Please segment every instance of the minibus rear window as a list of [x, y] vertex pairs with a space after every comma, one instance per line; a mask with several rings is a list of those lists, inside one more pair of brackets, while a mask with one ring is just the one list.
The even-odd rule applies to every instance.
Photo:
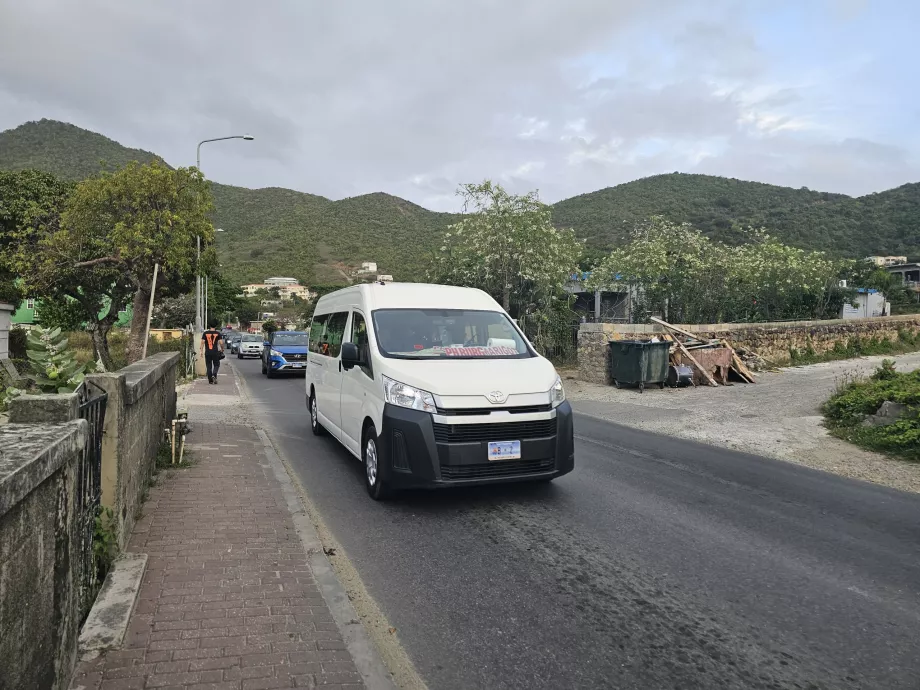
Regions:
[[535, 356], [511, 320], [502, 312], [471, 310], [383, 309], [372, 312], [378, 348], [383, 356], [408, 359], [504, 359], [527, 358]]

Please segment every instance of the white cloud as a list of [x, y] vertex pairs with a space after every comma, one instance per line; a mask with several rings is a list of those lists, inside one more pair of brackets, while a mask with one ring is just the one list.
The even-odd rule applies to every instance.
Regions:
[[[439, 209], [456, 209], [458, 183], [490, 178], [501, 179], [517, 192], [538, 187], [548, 202], [658, 172], [701, 171], [768, 181], [788, 180], [823, 190], [865, 192], [919, 177], [915, 152], [900, 149], [899, 139], [920, 145], [910, 131], [878, 142], [861, 130], [852, 97], [854, 86], [873, 77], [872, 46], [860, 46], [860, 70], [841, 76], [807, 45], [784, 47], [784, 56], [798, 49], [802, 63], [794, 72], [779, 70], [766, 33], [770, 12], [799, 8], [794, 0], [658, 0], [654, 2], [578, 0], [556, 3], [522, 0], [412, 1], [317, 3], [282, 0], [255, 8], [243, 0], [137, 3], [114, 0], [0, 0], [0, 128], [12, 127], [27, 119], [58, 118], [98, 131], [131, 146], [155, 151], [174, 164], [190, 164], [199, 139], [249, 131], [257, 140], [208, 146], [202, 161], [206, 173], [220, 181], [251, 186], [284, 186], [338, 198], [381, 190]], [[836, 27], [861, 8], [851, 0], [827, 0], [834, 4]]]

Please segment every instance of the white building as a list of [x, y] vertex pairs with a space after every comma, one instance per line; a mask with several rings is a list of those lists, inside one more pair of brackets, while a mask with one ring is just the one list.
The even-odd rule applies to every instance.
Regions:
[[882, 267], [886, 267], [895, 265], [904, 264], [908, 261], [906, 256], [868, 256], [865, 260], [872, 263], [877, 266]]
[[267, 278], [263, 283], [249, 284], [241, 286], [244, 295], [249, 296], [253, 296], [260, 290], [270, 291], [277, 290], [280, 298], [283, 300], [290, 300], [295, 296], [301, 299], [309, 301], [313, 299], [313, 295], [306, 286], [301, 286], [296, 279], [290, 278], [279, 278]]
[[857, 292], [855, 304], [847, 302], [843, 304], [841, 315], [841, 319], [851, 319], [871, 317], [886, 316], [890, 314], [890, 305], [886, 302], [884, 294], [875, 289], [857, 288]]
[[378, 272], [378, 267], [376, 262], [363, 262], [360, 269], [358, 271], [359, 274], [370, 273], [374, 274]]

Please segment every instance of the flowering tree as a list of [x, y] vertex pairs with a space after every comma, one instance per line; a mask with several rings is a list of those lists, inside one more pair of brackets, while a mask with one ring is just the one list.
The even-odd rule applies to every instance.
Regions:
[[520, 196], [510, 194], [499, 185], [487, 180], [479, 184], [463, 184], [458, 193], [464, 200], [464, 218], [450, 227], [429, 271], [429, 279], [436, 282], [480, 288], [499, 300], [505, 310], [518, 317], [548, 309], [561, 294], [565, 282], [576, 268], [583, 248], [572, 230], [558, 229], [551, 223], [551, 209], [539, 201], [536, 191]]
[[636, 297], [636, 316], [643, 319], [646, 312], [659, 312], [674, 323], [760, 321], [833, 317], [849, 293], [838, 287], [838, 280], [848, 267], [849, 263], [831, 259], [820, 252], [811, 252], [783, 245], [762, 231], [750, 231], [749, 244], [730, 246], [710, 240], [688, 224], [677, 225], [657, 216], [633, 233], [630, 242], [612, 251], [592, 274], [593, 287], [603, 287], [618, 283], [628, 286]]

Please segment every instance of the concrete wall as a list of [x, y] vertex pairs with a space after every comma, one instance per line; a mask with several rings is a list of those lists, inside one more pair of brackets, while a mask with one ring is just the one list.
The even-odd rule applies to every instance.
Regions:
[[109, 395], [104, 426], [102, 464], [102, 504], [114, 510], [119, 548], [124, 548], [132, 530], [137, 512], [149, 484], [155, 465], [156, 454], [164, 433], [176, 411], [176, 381], [179, 353], [167, 352], [154, 355], [114, 373], [87, 375], [87, 380], [105, 390]]
[[86, 443], [88, 429], [86, 421], [78, 420], [61, 424], [0, 425], [0, 689], [27, 688], [67, 688], [75, 664], [80, 621], [79, 572], [81, 557], [76, 525], [75, 500], [77, 468]]
[[[843, 346], [852, 337], [897, 339], [899, 329], [905, 329], [915, 334], [920, 332], [920, 314], [874, 318], [744, 324], [708, 324], [674, 325], [705, 338], [725, 338], [735, 347], [750, 349], [777, 364], [789, 363], [791, 348], [804, 351], [810, 346], [818, 353], [830, 351], [838, 341]], [[578, 366], [580, 379], [598, 383], [607, 383], [606, 351], [608, 342], [612, 340], [647, 339], [665, 330], [656, 324], [642, 325], [596, 323], [580, 325], [578, 338]]]

